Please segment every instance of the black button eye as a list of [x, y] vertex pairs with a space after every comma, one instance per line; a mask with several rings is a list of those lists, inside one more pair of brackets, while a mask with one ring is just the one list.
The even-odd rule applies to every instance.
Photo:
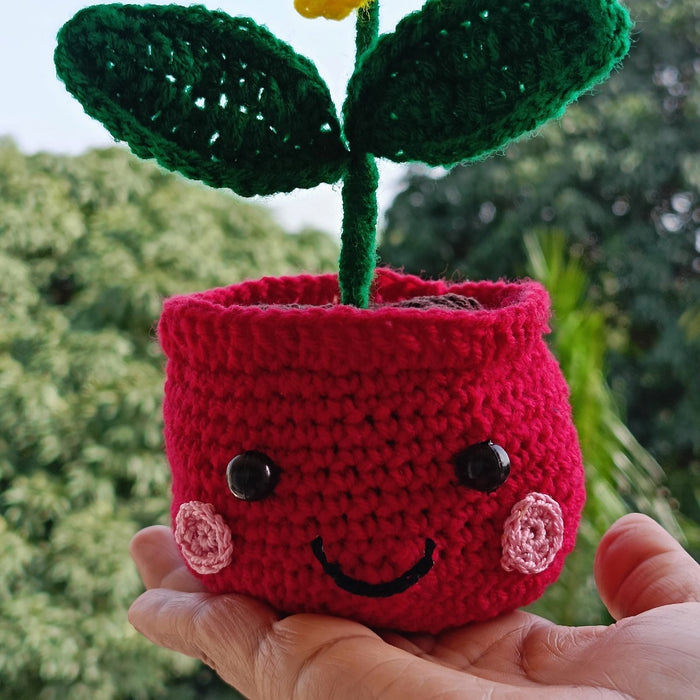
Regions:
[[464, 486], [488, 493], [494, 491], [506, 481], [510, 473], [510, 460], [505, 450], [490, 441], [483, 442], [473, 445], [455, 455], [454, 459], [455, 471], [458, 481]]
[[272, 493], [279, 480], [279, 470], [269, 457], [262, 453], [254, 451], [247, 451], [233, 458], [226, 467], [226, 478], [228, 486], [234, 496], [245, 501], [257, 501], [265, 498]]

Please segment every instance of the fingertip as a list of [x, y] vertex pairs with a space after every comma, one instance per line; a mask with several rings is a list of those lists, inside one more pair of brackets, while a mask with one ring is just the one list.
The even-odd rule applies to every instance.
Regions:
[[193, 627], [193, 622], [197, 609], [206, 603], [207, 594], [197, 593], [186, 593], [160, 588], [155, 588], [145, 592], [134, 601], [129, 608], [127, 616], [129, 623], [142, 635], [156, 645], [173, 650], [194, 658], [201, 658], [200, 651], [193, 637], [189, 632]]
[[156, 525], [148, 527], [137, 533], [131, 540], [129, 548], [131, 556], [135, 563], [144, 585], [147, 589], [164, 588], [186, 592], [200, 592], [205, 590], [203, 584], [194, 577], [187, 569], [177, 547], [170, 528]]
[[653, 519], [646, 515], [641, 513], [630, 513], [621, 517], [613, 523], [600, 540], [595, 556], [595, 567], [604, 566], [611, 552], [630, 537], [636, 538], [640, 530], [644, 532], [652, 530], [660, 530], [665, 534], [667, 534]]
[[129, 551], [132, 558], [139, 556], [144, 548], [151, 548], [160, 544], [166, 544], [168, 540], [172, 540], [172, 532], [170, 528], [162, 525], [153, 525], [142, 529], [135, 534], [131, 539], [129, 545]]
[[602, 538], [596, 554], [594, 566], [595, 579], [601, 598], [614, 619], [622, 619], [663, 605], [700, 600], [700, 568], [673, 537], [651, 518], [643, 514], [635, 513], [624, 516], [615, 523]]
[[158, 589], [152, 589], [145, 592], [135, 599], [130, 606], [127, 613], [127, 619], [134, 629], [154, 643], [159, 643], [154, 637], [149, 628], [158, 615], [163, 603], [163, 593]]
[[129, 622], [137, 631], [141, 633], [141, 621], [144, 616], [144, 608], [147, 606], [144, 599], [145, 593], [135, 599], [131, 604], [127, 612], [127, 618]]

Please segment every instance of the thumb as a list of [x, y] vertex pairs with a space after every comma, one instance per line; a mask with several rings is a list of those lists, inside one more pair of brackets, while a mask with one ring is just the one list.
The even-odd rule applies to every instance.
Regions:
[[596, 582], [600, 596], [611, 615], [617, 620], [670, 604], [700, 601], [700, 567], [672, 536], [648, 516], [638, 514], [630, 514], [617, 521], [602, 538], [596, 554], [594, 569]]
[[249, 697], [254, 697], [256, 660], [266, 646], [264, 641], [271, 632], [278, 617], [272, 610], [260, 602], [237, 595], [215, 595], [211, 593], [179, 591], [162, 588], [154, 588], [144, 593], [132, 603], [128, 615], [129, 621], [137, 631], [155, 644], [201, 660], [208, 665], [225, 681]]

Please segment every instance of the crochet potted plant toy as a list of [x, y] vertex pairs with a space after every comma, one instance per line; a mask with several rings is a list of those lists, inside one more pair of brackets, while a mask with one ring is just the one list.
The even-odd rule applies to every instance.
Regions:
[[344, 213], [339, 274], [265, 278], [166, 300], [157, 333], [168, 360], [164, 407], [166, 449], [172, 472], [172, 517], [175, 537], [186, 565], [213, 593], [235, 592], [263, 599], [282, 612], [317, 612], [349, 617], [373, 626], [432, 633], [497, 615], [533, 601], [556, 579], [573, 544], [584, 500], [584, 475], [565, 382], [544, 340], [550, 315], [547, 292], [534, 281], [463, 282], [428, 281], [375, 266], [377, 158], [447, 165], [482, 158], [561, 113], [567, 104], [607, 76], [628, 51], [631, 24], [627, 11], [613, 0], [429, 0], [388, 34], [378, 35], [379, 0], [295, 0], [301, 14], [339, 19], [357, 10], [357, 58], [340, 119], [315, 65], [254, 21], [199, 7], [103, 5], [83, 9], [61, 29], [55, 56], [59, 76], [84, 107], [138, 155], [216, 187], [229, 188], [243, 196], [270, 194], [341, 181]]

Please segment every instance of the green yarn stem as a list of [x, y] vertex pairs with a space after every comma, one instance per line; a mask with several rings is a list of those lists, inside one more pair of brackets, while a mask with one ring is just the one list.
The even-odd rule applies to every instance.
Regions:
[[[339, 281], [342, 304], [365, 308], [369, 306], [370, 289], [376, 264], [377, 189], [379, 178], [374, 156], [367, 154], [352, 153], [344, 179], [342, 195], [343, 201], [343, 225], [339, 266]], [[374, 0], [365, 8], [358, 11], [356, 29], [356, 69], [365, 51], [377, 40], [379, 28], [379, 0]]]
[[379, 178], [374, 156], [369, 155], [353, 155], [344, 179], [343, 192], [343, 226], [339, 267], [339, 281], [341, 292], [341, 303], [366, 309], [369, 304], [369, 294], [376, 264], [376, 239], [377, 205], [376, 190]]

